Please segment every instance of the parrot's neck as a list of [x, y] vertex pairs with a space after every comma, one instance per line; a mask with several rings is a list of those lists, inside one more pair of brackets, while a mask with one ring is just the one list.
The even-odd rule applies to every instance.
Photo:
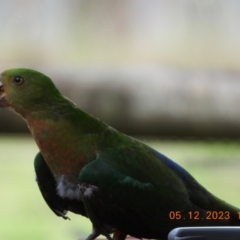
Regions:
[[35, 140], [46, 162], [56, 179], [61, 179], [61, 176], [64, 176], [64, 179], [69, 181], [72, 183], [76, 183], [80, 171], [87, 163], [95, 159], [96, 156], [97, 146], [96, 136], [105, 129], [106, 125], [76, 108], [75, 105], [70, 105], [67, 111], [61, 108], [56, 108], [51, 112], [41, 113], [43, 115], [33, 114], [24, 119], [26, 120], [31, 133]]

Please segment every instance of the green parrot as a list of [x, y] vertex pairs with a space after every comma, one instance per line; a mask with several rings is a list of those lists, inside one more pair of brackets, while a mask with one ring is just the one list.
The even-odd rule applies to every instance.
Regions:
[[101, 234], [108, 239], [123, 240], [129, 235], [137, 238], [158, 239], [167, 239], [168, 233], [174, 228], [184, 226], [240, 226], [240, 209], [229, 204], [213, 195], [197, 182], [186, 170], [170, 159], [143, 143], [118, 131], [92, 116], [79, 109], [76, 105], [60, 93], [50, 78], [41, 73], [34, 70], [20, 68], [7, 70], [1, 74], [0, 83], [0, 106], [10, 108], [23, 117], [39, 149], [34, 160], [34, 164], [38, 185], [43, 197], [50, 208], [57, 216], [67, 219], [67, 211], [82, 215], [90, 219], [94, 229], [86, 239], [93, 240]]

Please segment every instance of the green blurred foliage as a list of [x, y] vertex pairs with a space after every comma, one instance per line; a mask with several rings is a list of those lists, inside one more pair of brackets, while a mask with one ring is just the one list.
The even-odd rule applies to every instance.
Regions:
[[[0, 217], [0, 239], [7, 240], [21, 240], [25, 239], [46, 240], [58, 239], [59, 240], [70, 240], [87, 237], [91, 230], [91, 224], [87, 219], [80, 216], [69, 213], [70, 221], [59, 218], [54, 215], [45, 203], [34, 180], [33, 159], [38, 150], [33, 139], [28, 135], [2, 135], [0, 138], [0, 161], [1, 165], [0, 172], [0, 203], [2, 207]], [[232, 204], [240, 207], [240, 196], [239, 192], [240, 186], [239, 168], [240, 164], [240, 153], [239, 142], [193, 141], [143, 139], [143, 141], [149, 144], [180, 164], [190, 172], [199, 182], [216, 195]]]

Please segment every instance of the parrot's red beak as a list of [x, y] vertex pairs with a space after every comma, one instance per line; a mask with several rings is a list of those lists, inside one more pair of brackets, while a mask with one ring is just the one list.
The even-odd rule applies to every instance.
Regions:
[[0, 107], [4, 107], [2, 108], [6, 107], [10, 106], [9, 105], [6, 99], [5, 94], [5, 93], [2, 81], [1, 80], [0, 78]]

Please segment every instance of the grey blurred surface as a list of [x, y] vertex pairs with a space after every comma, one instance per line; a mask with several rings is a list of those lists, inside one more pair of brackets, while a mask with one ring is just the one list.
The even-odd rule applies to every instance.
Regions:
[[[210, 137], [240, 137], [239, 124], [239, 118], [240, 36], [240, 28], [239, 1], [210, 0], [206, 1], [190, 0], [183, 1], [167, 0], [158, 1], [129, 0], [105, 1], [91, 0], [73, 1], [61, 0], [57, 1], [3, 0], [0, 4], [0, 71], [14, 67], [23, 67], [36, 69], [50, 76], [61, 90], [84, 110], [96, 116], [124, 132], [131, 134], [146, 135]], [[0, 132], [23, 132], [28, 130], [24, 122], [7, 110], [0, 110]]]
[[225, 240], [239, 240], [240, 231], [240, 227], [188, 227], [182, 228], [177, 228], [171, 231], [168, 236], [168, 240], [208, 240], [206, 239], [213, 240], [220, 240], [218, 239]]
[[[70, 69], [63, 71], [61, 75], [56, 69], [46, 70], [55, 82], [58, 87], [64, 94], [78, 105], [83, 110], [97, 117], [125, 133], [137, 135], [152, 135], [192, 137], [231, 137], [235, 138], [240, 137], [240, 111], [239, 107], [240, 99], [240, 88], [239, 73], [231, 73], [215, 71], [203, 71], [162, 68], [125, 68], [114, 70], [106, 68], [93, 68], [89, 69]], [[19, 117], [10, 112], [5, 110], [1, 110], [0, 131], [15, 131], [19, 132], [26, 131], [25, 123], [21, 121]]]

